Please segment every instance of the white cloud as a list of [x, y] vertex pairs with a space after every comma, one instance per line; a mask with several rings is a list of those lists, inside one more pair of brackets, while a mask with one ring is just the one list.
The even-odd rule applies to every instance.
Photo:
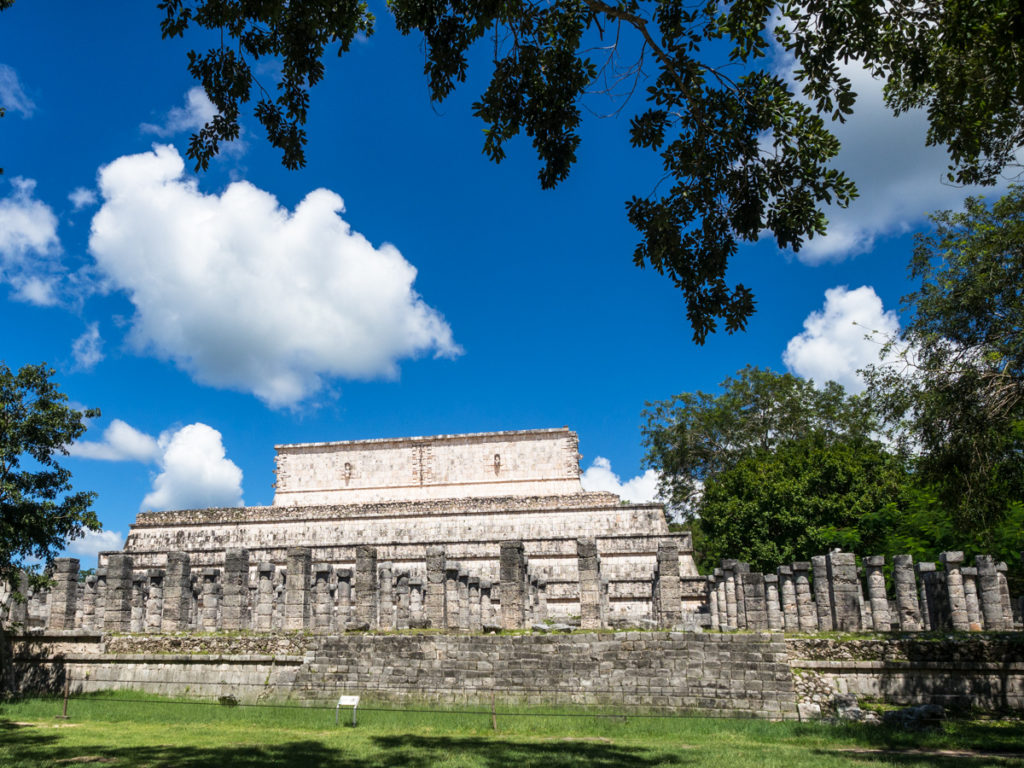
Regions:
[[69, 455], [84, 458], [111, 461], [135, 461], [145, 463], [159, 462], [163, 452], [155, 438], [136, 429], [120, 419], [114, 419], [105, 431], [101, 442], [79, 441], [68, 446]]
[[68, 198], [73, 205], [75, 212], [83, 208], [95, 205], [97, 201], [97, 196], [94, 190], [82, 187], [78, 187], [68, 194]]
[[98, 328], [98, 322], [90, 323], [85, 332], [72, 343], [72, 353], [75, 360], [76, 369], [88, 371], [92, 370], [104, 357], [102, 350], [103, 341]]
[[314, 190], [292, 212], [281, 207], [274, 196], [246, 182], [231, 183], [221, 195], [201, 194], [196, 181], [185, 176], [183, 160], [172, 146], [156, 146], [152, 152], [120, 158], [100, 170], [100, 191], [105, 201], [91, 224], [90, 251], [113, 287], [126, 291], [136, 310], [127, 340], [133, 350], [171, 360], [202, 384], [251, 392], [272, 407], [293, 406], [317, 392], [331, 376], [359, 379], [398, 376], [398, 359], [431, 353], [451, 358], [461, 353], [445, 320], [412, 289], [417, 271], [390, 243], [375, 247], [338, 215], [345, 209], [341, 197], [326, 189]]
[[243, 475], [241, 469], [226, 457], [220, 432], [202, 423], [196, 423], [184, 427], [173, 433], [164, 432], [158, 441], [162, 454], [162, 472], [154, 479], [152, 492], [146, 495], [140, 508], [146, 510], [188, 509], [214, 506], [243, 507], [241, 483]]
[[186, 131], [198, 131], [216, 116], [217, 110], [202, 87], [196, 85], [185, 94], [185, 106], [172, 108], [167, 114], [165, 121], [162, 125], [143, 123], [139, 128], [145, 133], [149, 133], [164, 137], [168, 137]]
[[66, 550], [68, 555], [80, 558], [94, 558], [101, 552], [122, 550], [124, 542], [124, 535], [119, 531], [110, 531], [106, 530], [96, 531], [86, 531], [82, 537], [70, 542]]
[[853, 393], [863, 390], [864, 384], [857, 371], [872, 363], [878, 363], [881, 348], [887, 339], [898, 335], [900, 328], [898, 316], [893, 310], [885, 311], [881, 300], [871, 286], [862, 286], [854, 290], [841, 286], [825, 291], [825, 303], [822, 310], [812, 312], [804, 321], [804, 331], [790, 339], [782, 359], [791, 372], [821, 384], [829, 380], [837, 381]]
[[242, 470], [227, 457], [220, 432], [204, 423], [194, 423], [175, 430], [164, 430], [157, 439], [115, 418], [104, 432], [102, 442], [80, 441], [66, 447], [70, 455], [81, 458], [111, 461], [132, 461], [156, 465], [160, 471], [153, 479], [152, 491], [143, 498], [140, 510], [156, 510], [202, 508], [213, 506], [242, 506]]
[[[826, 207], [829, 223], [827, 236], [810, 239], [796, 256], [808, 265], [836, 261], [871, 250], [877, 238], [902, 234], [921, 227], [927, 214], [937, 210], [960, 208], [965, 197], [980, 194], [997, 195], [1009, 185], [1007, 179], [992, 187], [970, 187], [954, 186], [945, 180], [949, 159], [945, 147], [925, 146], [928, 123], [926, 111], [914, 110], [896, 117], [884, 103], [882, 92], [884, 83], [855, 63], [840, 66], [843, 74], [850, 78], [857, 97], [853, 115], [844, 123], [832, 122], [828, 126], [841, 142], [842, 149], [832, 166], [846, 172], [856, 184], [860, 194], [846, 209]], [[795, 89], [801, 86], [793, 78], [794, 64], [790, 58], [779, 71]]]
[[641, 475], [635, 477], [623, 483], [618, 475], [612, 471], [610, 461], [604, 457], [598, 456], [594, 460], [591, 466], [584, 471], [580, 479], [585, 491], [608, 491], [616, 494], [624, 500], [632, 501], [638, 503], [657, 500], [658, 475], [654, 469], [648, 469]]
[[60, 271], [59, 257], [61, 249], [57, 233], [57, 218], [50, 207], [34, 197], [35, 181], [15, 176], [11, 181], [13, 193], [0, 201], [0, 281], [10, 284], [14, 289], [13, 299], [50, 307], [58, 302], [56, 290]]
[[14, 69], [7, 65], [0, 63], [0, 105], [10, 112], [19, 114], [25, 118], [31, 117], [35, 108], [35, 104], [24, 92]]

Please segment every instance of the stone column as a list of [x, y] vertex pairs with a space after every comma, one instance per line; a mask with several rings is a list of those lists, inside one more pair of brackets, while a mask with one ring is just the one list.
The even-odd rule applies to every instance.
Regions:
[[159, 633], [161, 629], [163, 605], [163, 589], [164, 571], [160, 569], [151, 569], [147, 572], [148, 582], [148, 592], [145, 607], [144, 631], [148, 633]]
[[[467, 571], [460, 568], [458, 572], [457, 583], [457, 590], [459, 610], [458, 613], [459, 619], [458, 630], [462, 632], [468, 632], [470, 627], [469, 589], [468, 584], [469, 575]], [[524, 623], [526, 620], [525, 616], [528, 609], [528, 593], [524, 601]]]
[[[859, 592], [859, 584], [855, 557], [853, 553], [833, 552], [827, 556], [828, 576], [830, 590], [829, 598], [832, 614], [832, 628], [837, 631], [846, 632], [860, 631], [861, 627]], [[817, 594], [817, 574], [815, 578]]]
[[885, 580], [883, 570], [885, 559], [883, 555], [865, 557], [863, 561], [866, 569], [868, 596], [872, 615], [873, 629], [878, 632], [888, 632], [891, 624], [890, 620], [888, 602], [885, 589]]
[[710, 622], [710, 629], [717, 629], [719, 626], [719, 617], [717, 593], [716, 577], [720, 570], [716, 568], [714, 574], [707, 576], [706, 589], [706, 597]]
[[835, 630], [828, 558], [823, 555], [811, 557], [811, 566], [813, 570], [813, 583], [816, 613], [816, 623], [819, 631], [830, 631]]
[[29, 590], [28, 575], [24, 570], [18, 570], [15, 577], [18, 583], [15, 589], [21, 597], [21, 601], [15, 602], [12, 597], [10, 605], [8, 617], [9, 623], [14, 624], [21, 625], [22, 629], [27, 629], [29, 620], [28, 609]]
[[918, 601], [913, 564], [913, 559], [911, 555], [895, 555], [893, 559], [893, 573], [896, 602], [900, 629], [904, 631], [920, 631], [923, 625], [921, 611]]
[[656, 617], [661, 627], [671, 627], [681, 622], [681, 590], [678, 543], [673, 539], [659, 541], [656, 559], [657, 576], [655, 586], [657, 593], [655, 599], [659, 607], [659, 616]]
[[745, 628], [754, 631], [763, 631], [768, 629], [768, 620], [765, 583], [763, 574], [747, 572], [740, 574], [740, 582], [742, 586], [744, 597]]
[[468, 580], [469, 606], [469, 632], [481, 632], [480, 578], [471, 575]]
[[969, 631], [980, 631], [982, 627], [982, 620], [977, 587], [977, 569], [973, 567], [962, 567], [960, 571], [962, 575], [968, 624]]
[[379, 564], [379, 590], [378, 627], [383, 630], [393, 629], [395, 625], [394, 612], [393, 565], [389, 560]]
[[367, 626], [371, 630], [377, 628], [378, 610], [377, 549], [369, 545], [360, 545], [356, 547], [355, 584], [356, 624]]
[[445, 572], [446, 568], [446, 555], [444, 547], [432, 546], [426, 549], [426, 563], [425, 604], [424, 609], [429, 626], [435, 628], [444, 628], [447, 624], [445, 600], [446, 594]]
[[274, 567], [272, 563], [262, 562], [257, 565], [257, 583], [255, 617], [255, 630], [264, 632], [269, 631], [273, 628], [273, 607], [275, 592], [273, 581]]
[[729, 628], [728, 621], [727, 592], [727, 574], [725, 570], [721, 568], [715, 569], [716, 579], [716, 588], [719, 617], [719, 623], [718, 627], [720, 631], [725, 631]]
[[250, 623], [248, 599], [249, 567], [249, 551], [242, 548], [226, 549], [222, 582], [222, 629], [230, 631], [249, 629]]
[[312, 600], [313, 618], [312, 624], [314, 629], [319, 632], [328, 632], [332, 629], [333, 619], [333, 601], [331, 591], [331, 582], [332, 569], [330, 564], [326, 563], [313, 564], [312, 570], [313, 590]]
[[415, 577], [409, 579], [410, 595], [410, 626], [416, 628], [423, 628], [425, 623], [423, 612], [423, 586], [422, 579]]
[[547, 592], [547, 579], [538, 579], [537, 584], [537, 621], [544, 622], [548, 617]]
[[396, 609], [395, 618], [396, 628], [400, 630], [409, 628], [410, 616], [410, 605], [411, 589], [409, 585], [410, 575], [408, 571], [404, 571], [397, 574], [395, 581], [395, 599]]
[[751, 572], [749, 564], [742, 562], [737, 562], [734, 569], [735, 573], [735, 585], [737, 612], [737, 625], [739, 629], [747, 629], [744, 583], [743, 576]]
[[309, 547], [290, 547], [286, 553], [285, 596], [283, 627], [285, 631], [303, 630], [309, 626], [310, 610], [310, 585], [311, 551]]
[[190, 620], [191, 596], [191, 571], [189, 554], [178, 551], [167, 552], [164, 585], [164, 600], [161, 622], [161, 631], [165, 633], [182, 631], [187, 629]]
[[77, 608], [79, 560], [74, 558], [55, 558], [54, 563], [53, 579], [55, 583], [50, 592], [50, 607], [47, 625], [48, 630], [56, 630], [73, 629], [75, 624], [75, 616]]
[[108, 633], [120, 633], [130, 631], [133, 563], [131, 556], [120, 553], [111, 553], [107, 557], [106, 579], [107, 583], [103, 624], [104, 631]]
[[337, 625], [340, 630], [344, 630], [353, 619], [352, 600], [352, 583], [353, 573], [352, 569], [346, 568], [341, 568], [336, 570], [337, 584]]
[[94, 575], [89, 575], [85, 580], [83, 596], [83, 611], [82, 628], [88, 630], [94, 630], [98, 629], [96, 618], [96, 591], [97, 577]]
[[480, 580], [480, 596], [481, 604], [480, 608], [481, 618], [481, 629], [485, 625], [489, 626], [494, 624], [494, 619], [492, 601], [492, 583], [487, 580]]
[[799, 628], [801, 632], [817, 632], [819, 615], [816, 610], [816, 606], [811, 594], [811, 589], [808, 574], [811, 569], [811, 563], [802, 561], [792, 563], [795, 586]]
[[739, 562], [733, 559], [725, 559], [720, 562], [725, 579], [726, 619], [726, 627], [730, 630], [739, 629], [738, 614], [736, 576], [736, 568]]
[[148, 576], [148, 571], [133, 572], [132, 587], [131, 620], [131, 632], [138, 633], [145, 631], [145, 609], [149, 591]]
[[1008, 631], [1012, 631], [1014, 627], [1014, 621], [1012, 604], [1012, 600], [1009, 590], [1006, 574], [1008, 568], [1006, 562], [999, 562], [996, 566], [997, 576], [999, 587], [1003, 619], [1003, 628]]
[[455, 564], [446, 562], [444, 574], [446, 612], [445, 625], [448, 629], [458, 629], [459, 623], [458, 580], [459, 569]]
[[215, 631], [218, 627], [218, 609], [219, 585], [216, 580], [220, 572], [216, 568], [204, 568], [201, 572], [202, 582], [201, 601], [202, 599], [201, 625], [199, 629], [206, 631]]
[[502, 541], [500, 547], [500, 581], [501, 603], [501, 629], [519, 629], [524, 626], [525, 616], [524, 578], [525, 574], [524, 549], [522, 541]]
[[949, 612], [953, 629], [957, 631], [969, 631], [969, 624], [966, 595], [962, 573], [962, 565], [964, 561], [964, 553], [960, 551], [948, 551], [940, 554], [940, 559], [945, 569], [946, 577], [946, 585], [949, 601]]
[[105, 622], [107, 587], [107, 571], [106, 567], [97, 567], [95, 574], [96, 578], [95, 623], [96, 630], [104, 630]]
[[577, 544], [580, 604], [581, 610], [581, 629], [601, 629], [601, 588], [596, 539], [592, 538], [578, 538]]
[[919, 594], [922, 629], [926, 631], [940, 628], [935, 625], [935, 619], [934, 588], [929, 585], [928, 579], [935, 571], [935, 563], [925, 562], [920, 562], [915, 565]]
[[768, 629], [774, 631], [781, 631], [784, 627], [784, 621], [780, 605], [778, 584], [779, 578], [777, 574], [764, 574], [765, 595], [767, 606], [767, 615]]

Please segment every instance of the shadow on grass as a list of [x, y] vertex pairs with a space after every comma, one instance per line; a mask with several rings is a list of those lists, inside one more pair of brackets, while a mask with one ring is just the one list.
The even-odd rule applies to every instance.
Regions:
[[71, 768], [81, 763], [108, 764], [119, 767], [142, 766], [150, 768], [264, 768], [268, 766], [296, 768], [427, 768], [450, 760], [455, 755], [465, 764], [491, 768], [513, 765], [552, 768], [647, 768], [686, 764], [678, 755], [591, 741], [561, 740], [548, 743], [528, 743], [469, 737], [392, 736], [371, 738], [371, 754], [329, 746], [315, 740], [303, 740], [271, 745], [244, 744], [228, 747], [196, 747], [181, 743], [188, 737], [179, 731], [168, 731], [168, 738], [177, 738], [180, 743], [126, 747], [68, 746], [57, 733], [30, 726], [20, 726], [10, 721], [0, 721], [0, 753], [9, 765], [24, 768], [65, 764]]
[[834, 756], [838, 754], [852, 761], [877, 764], [880, 759], [889, 765], [926, 765], [930, 768], [982, 768], [1024, 765], [1024, 729], [1018, 724], [994, 723], [960, 720], [951, 720], [932, 730], [910, 731], [894, 727], [858, 724], [835, 727], [836, 744], [834, 748], [816, 749], [815, 754]]

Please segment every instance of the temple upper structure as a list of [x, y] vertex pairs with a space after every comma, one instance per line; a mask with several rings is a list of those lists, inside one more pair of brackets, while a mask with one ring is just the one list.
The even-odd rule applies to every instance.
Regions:
[[578, 436], [566, 427], [560, 428], [417, 437], [279, 445], [275, 446], [277, 483], [273, 506], [310, 506], [432, 500], [439, 499], [575, 495], [584, 492], [580, 483]]

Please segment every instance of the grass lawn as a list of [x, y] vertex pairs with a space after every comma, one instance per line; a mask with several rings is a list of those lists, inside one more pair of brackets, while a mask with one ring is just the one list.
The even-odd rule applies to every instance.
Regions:
[[33, 700], [0, 705], [0, 767], [5, 768], [38, 768], [93, 763], [120, 767], [183, 768], [265, 768], [272, 765], [299, 768], [364, 768], [447, 766], [482, 768], [541, 766], [548, 768], [654, 768], [660, 766], [688, 766], [708, 768], [870, 766], [936, 766], [940, 768], [1024, 766], [1024, 723], [948, 721], [941, 732], [914, 734], [867, 726], [842, 726], [696, 718], [605, 718], [565, 716], [579, 711], [567, 709], [515, 716], [498, 710], [498, 732], [492, 731], [490, 715], [441, 712], [407, 713], [360, 710], [358, 727], [334, 724], [334, 710], [272, 707], [229, 707], [121, 691], [72, 699], [67, 721], [54, 718], [62, 709], [59, 700]]

